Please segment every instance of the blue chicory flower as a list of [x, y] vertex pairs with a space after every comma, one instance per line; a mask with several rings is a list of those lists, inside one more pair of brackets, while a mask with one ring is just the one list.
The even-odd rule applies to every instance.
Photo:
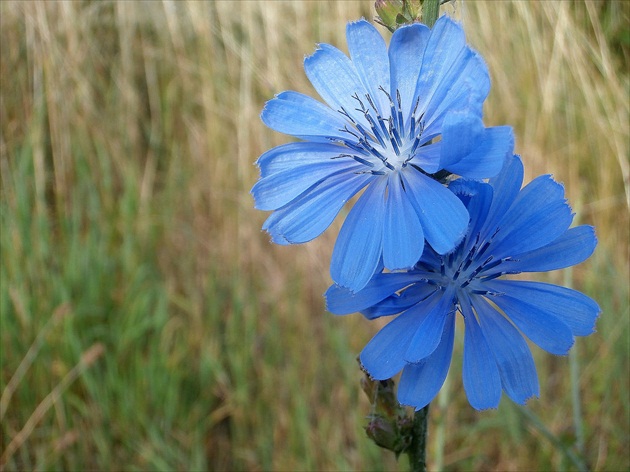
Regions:
[[452, 357], [456, 312], [463, 315], [465, 331], [464, 338], [463, 382], [470, 404], [477, 409], [497, 408], [503, 389], [512, 400], [520, 404], [540, 392], [533, 358], [523, 335], [549, 353], [565, 355], [574, 342], [574, 336], [586, 336], [593, 332], [599, 308], [593, 300], [577, 291], [546, 283], [501, 278], [506, 274], [555, 270], [578, 264], [590, 256], [597, 244], [593, 227], [583, 225], [568, 229], [574, 217], [564, 197], [564, 188], [547, 176], [540, 176], [521, 189], [523, 170], [520, 158], [509, 158], [502, 172], [488, 183], [460, 179], [450, 184], [450, 189], [468, 209], [471, 219], [466, 236], [453, 252], [443, 255], [428, 247], [412, 271], [376, 274], [363, 290], [354, 294], [334, 284], [326, 293], [328, 309], [337, 315], [360, 311], [369, 319], [401, 313], [375, 335], [360, 354], [361, 363], [371, 376], [379, 380], [390, 378], [402, 370], [398, 393], [399, 402], [421, 409], [432, 400], [444, 382]]
[[327, 106], [308, 96], [291, 91], [281, 93], [267, 103], [261, 115], [263, 122], [272, 129], [304, 140], [275, 147], [258, 158], [261, 177], [252, 190], [257, 209], [273, 211], [263, 226], [277, 244], [303, 243], [317, 237], [330, 225], [345, 203], [361, 190], [366, 189], [349, 214], [338, 236], [331, 262], [331, 276], [335, 282], [354, 291], [362, 289], [372, 276], [383, 267], [393, 270], [411, 268], [423, 253], [425, 239], [439, 255], [450, 251], [464, 236], [469, 217], [465, 207], [439, 180], [451, 173], [474, 179], [488, 178], [498, 173], [506, 156], [512, 153], [513, 135], [510, 127], [485, 128], [481, 120], [482, 106], [490, 87], [487, 68], [480, 56], [467, 46], [461, 25], [443, 16], [431, 30], [420, 23], [401, 27], [393, 34], [388, 48], [379, 32], [364, 19], [347, 25], [347, 36], [350, 58], [331, 45], [323, 44], [304, 63], [306, 74]]

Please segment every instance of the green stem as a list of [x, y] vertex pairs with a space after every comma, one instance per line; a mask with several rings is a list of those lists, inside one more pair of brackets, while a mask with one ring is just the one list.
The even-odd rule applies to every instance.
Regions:
[[429, 404], [423, 408], [415, 412], [414, 416], [413, 425], [412, 441], [406, 452], [407, 452], [409, 459], [411, 472], [427, 472], [426, 461], [427, 427], [429, 408]]
[[422, 22], [430, 28], [432, 28], [439, 16], [440, 0], [424, 0], [422, 7]]

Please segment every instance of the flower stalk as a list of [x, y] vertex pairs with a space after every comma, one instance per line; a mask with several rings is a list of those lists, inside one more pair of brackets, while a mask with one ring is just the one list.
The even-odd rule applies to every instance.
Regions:
[[414, 413], [413, 426], [411, 438], [411, 444], [407, 450], [407, 454], [409, 458], [410, 468], [411, 472], [426, 472], [427, 468], [426, 463], [426, 451], [429, 409], [429, 405], [427, 405]]
[[423, 23], [427, 25], [431, 29], [439, 17], [439, 8], [441, 3], [440, 0], [424, 0], [422, 7], [422, 17]]

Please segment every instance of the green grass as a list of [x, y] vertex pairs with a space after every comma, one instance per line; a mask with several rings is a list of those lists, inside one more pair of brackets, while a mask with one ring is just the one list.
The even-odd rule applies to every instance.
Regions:
[[[315, 242], [295, 247], [274, 247], [260, 230], [265, 214], [255, 211], [248, 190], [258, 177], [252, 161], [267, 149], [287, 139], [263, 127], [258, 115], [266, 99], [285, 89], [313, 93], [300, 67], [304, 58], [319, 41], [345, 47], [345, 21], [371, 16], [371, 2], [15, 2], [0, 3], [0, 108], [0, 302], [1, 340], [0, 464], [7, 470], [403, 470], [406, 464], [367, 441], [362, 427], [370, 405], [358, 387], [361, 374], [354, 358], [379, 326], [357, 316], [335, 317], [325, 312], [322, 295], [329, 283], [328, 264], [337, 226]], [[628, 241], [629, 237], [628, 26], [630, 6], [627, 2], [459, 2], [445, 9], [464, 22], [470, 42], [487, 60], [493, 80], [486, 123], [513, 125], [528, 177], [551, 172], [562, 182], [581, 223], [595, 224], [600, 242], [594, 257], [568, 274], [552, 273], [544, 279], [569, 284], [597, 299], [603, 311], [595, 335], [577, 341], [577, 390], [571, 388], [570, 360], [535, 351], [542, 396], [523, 410], [504, 399], [497, 411], [476, 412], [467, 405], [461, 382], [461, 329], [448, 389], [432, 406], [428, 457], [431, 468], [451, 470], [625, 470], [630, 466]], [[573, 393], [579, 392], [583, 437], [575, 432]]]

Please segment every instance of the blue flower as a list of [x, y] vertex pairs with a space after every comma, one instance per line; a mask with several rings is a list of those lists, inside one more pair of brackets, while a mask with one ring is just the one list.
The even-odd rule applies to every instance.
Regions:
[[488, 183], [460, 179], [451, 183], [450, 187], [468, 209], [471, 219], [465, 239], [450, 253], [443, 256], [428, 246], [419, 262], [410, 271], [376, 274], [363, 290], [354, 294], [334, 284], [326, 293], [328, 309], [337, 315], [360, 311], [369, 319], [400, 313], [367, 343], [360, 356], [361, 364], [374, 379], [388, 379], [402, 370], [398, 393], [399, 402], [419, 408], [428, 404], [441, 388], [450, 365], [453, 347], [456, 313], [462, 314], [464, 322], [463, 384], [470, 403], [476, 409], [497, 408], [503, 389], [512, 400], [520, 404], [540, 392], [533, 358], [523, 335], [548, 352], [559, 355], [567, 354], [574, 341], [574, 336], [586, 336], [593, 332], [599, 308], [593, 300], [577, 291], [546, 283], [501, 278], [506, 274], [555, 270], [578, 264], [590, 256], [597, 244], [593, 227], [583, 225], [568, 229], [574, 217], [564, 197], [563, 187], [548, 176], [538, 177], [521, 190], [523, 170], [520, 158], [509, 158], [502, 172]]
[[261, 177], [252, 190], [257, 209], [273, 211], [263, 226], [277, 244], [290, 244], [307, 242], [318, 236], [330, 225], [345, 203], [361, 190], [365, 189], [345, 221], [335, 246], [331, 263], [331, 276], [335, 282], [354, 291], [361, 289], [383, 266], [392, 270], [411, 268], [422, 255], [425, 239], [439, 255], [450, 251], [464, 236], [469, 217], [462, 202], [437, 180], [453, 174], [478, 180], [498, 174], [506, 156], [512, 154], [513, 136], [510, 127], [485, 128], [481, 120], [482, 106], [491, 86], [487, 69], [479, 55], [467, 46], [461, 26], [443, 16], [431, 30], [421, 23], [400, 27], [393, 35], [388, 49], [379, 32], [364, 19], [347, 25], [347, 36], [350, 58], [331, 45], [323, 44], [304, 63], [306, 74], [327, 106], [308, 96], [291, 91], [281, 93], [267, 103], [261, 115], [263, 122], [272, 129], [304, 140], [275, 147], [258, 158]]

